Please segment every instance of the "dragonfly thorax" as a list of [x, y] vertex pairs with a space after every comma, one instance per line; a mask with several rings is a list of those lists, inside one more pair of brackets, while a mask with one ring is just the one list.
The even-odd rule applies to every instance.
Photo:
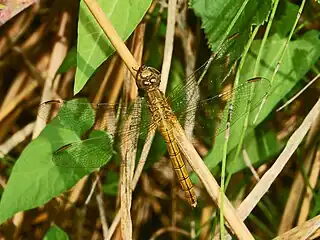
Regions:
[[145, 91], [150, 90], [156, 88], [158, 88], [160, 84], [160, 73], [157, 69], [150, 67], [145, 66], [141, 66], [137, 72], [136, 79], [136, 83], [138, 88]]

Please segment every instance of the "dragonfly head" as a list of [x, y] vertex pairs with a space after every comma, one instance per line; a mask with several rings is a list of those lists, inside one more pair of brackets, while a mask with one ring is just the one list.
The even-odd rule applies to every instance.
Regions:
[[157, 69], [150, 67], [145, 66], [141, 66], [137, 72], [136, 79], [136, 83], [138, 88], [142, 90], [150, 90], [156, 88], [158, 88], [160, 84], [160, 73]]

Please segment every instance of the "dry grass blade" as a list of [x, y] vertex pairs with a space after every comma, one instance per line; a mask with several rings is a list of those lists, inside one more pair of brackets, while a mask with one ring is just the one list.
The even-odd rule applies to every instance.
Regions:
[[[121, 230], [123, 239], [132, 239], [132, 228], [131, 213], [132, 193], [131, 182], [132, 182], [134, 166], [138, 140], [139, 134], [137, 133], [133, 133], [133, 136], [123, 136], [126, 144], [124, 144], [124, 154], [122, 154], [121, 173], [121, 210], [122, 214], [121, 225]], [[140, 118], [139, 117], [132, 119], [128, 119], [125, 124], [127, 129], [129, 129], [131, 124], [137, 125], [139, 123], [134, 121], [134, 120], [138, 121]], [[136, 98], [135, 105], [138, 106], [139, 104], [141, 110], [141, 103], [140, 98]]]
[[168, 7], [168, 14], [167, 25], [166, 34], [165, 45], [163, 63], [161, 73], [161, 79], [159, 88], [164, 92], [163, 90], [165, 90], [167, 85], [169, 74], [170, 69], [173, 50], [174, 36], [175, 31], [176, 14], [176, 10], [177, 0], [169, 0]]
[[249, 158], [247, 151], [244, 148], [242, 152], [244, 160], [246, 165], [251, 172], [257, 182], [261, 179], [260, 178], [257, 172], [254, 168], [250, 159]]
[[[137, 184], [142, 172], [145, 163], [150, 149], [151, 147], [152, 141], [154, 137], [155, 133], [155, 128], [153, 131], [149, 132], [148, 133], [146, 141], [143, 147], [142, 153], [141, 155], [136, 169], [132, 180], [131, 191], [133, 192]], [[105, 240], [110, 240], [112, 237], [120, 221], [123, 214], [123, 211], [120, 209], [117, 213], [110, 227], [108, 232], [105, 237]]]
[[12, 135], [10, 139], [9, 139], [4, 143], [0, 145], [0, 157], [2, 157], [7, 154], [16, 146], [27, 138], [31, 133], [34, 127], [34, 122], [32, 122], [27, 125], [19, 131], [13, 135]]
[[[299, 208], [300, 200], [303, 195], [303, 191], [305, 186], [305, 178], [302, 172], [298, 172], [295, 177], [291, 188], [281, 220], [280, 225], [278, 230], [278, 234], [282, 234], [292, 228], [295, 218], [295, 214], [292, 213], [297, 211]], [[307, 153], [306, 157], [304, 158], [303, 167], [308, 173], [312, 165], [313, 155], [315, 148], [311, 146], [318, 134], [320, 126], [320, 115], [312, 126], [309, 132], [303, 147]]]
[[142, 150], [142, 152], [137, 166], [132, 180], [132, 185], [131, 187], [132, 191], [134, 190], [137, 184], [142, 172], [144, 166], [149, 152], [151, 147], [152, 142], [155, 135], [156, 130], [155, 129], [149, 132], [148, 132], [146, 140]]
[[[272, 240], [276, 240], [295, 239], [314, 239], [319, 236], [317, 233], [320, 228], [320, 215], [317, 216], [313, 218], [301, 225], [294, 228], [275, 238]], [[317, 234], [318, 236], [314, 236]]]
[[[65, 36], [68, 22], [70, 21], [70, 17], [67, 13], [63, 13], [58, 34], [58, 39], [54, 45], [53, 52], [51, 56], [48, 72], [48, 73], [43, 90], [41, 98], [41, 102], [47, 101], [52, 99], [52, 92], [53, 92], [52, 88], [53, 82], [56, 77], [56, 72], [57, 74], [58, 69], [66, 55], [68, 50], [67, 38]], [[38, 117], [37, 118], [32, 138], [34, 139], [38, 136], [45, 126], [45, 121], [44, 121]]]
[[300, 225], [302, 224], [307, 220], [309, 213], [313, 196], [312, 191], [314, 191], [315, 188], [319, 178], [320, 168], [320, 149], [318, 145], [318, 149], [315, 155], [315, 159], [312, 168], [311, 166], [311, 170], [309, 178], [310, 185], [306, 190], [306, 191], [301, 208], [301, 212], [298, 220], [298, 224], [296, 225]]
[[292, 155], [294, 153], [313, 123], [314, 123], [318, 116], [320, 111], [320, 97], [317, 102], [307, 116], [301, 125], [289, 139], [285, 148], [280, 155], [276, 161], [268, 171], [264, 175], [258, 183], [241, 204], [237, 210], [238, 214], [239, 214], [240, 218], [244, 220], [250, 214], [253, 209], [268, 190], [276, 178], [280, 173]]
[[23, 89], [8, 105], [0, 111], [0, 122], [4, 120], [16, 107], [24, 101], [26, 97], [30, 95], [36, 88], [37, 87], [37, 83], [35, 82], [31, 82], [28, 86]]
[[[96, 196], [96, 200], [98, 205], [99, 213], [101, 221], [102, 227], [103, 237], [106, 238], [106, 234], [107, 234], [109, 228], [107, 222], [107, 218], [105, 210], [103, 197], [103, 193], [100, 185], [99, 190], [99, 191]], [[100, 179], [98, 184], [101, 185], [100, 181]]]

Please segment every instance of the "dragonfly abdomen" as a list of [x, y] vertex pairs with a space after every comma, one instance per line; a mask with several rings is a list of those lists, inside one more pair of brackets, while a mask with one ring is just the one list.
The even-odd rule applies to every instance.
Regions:
[[166, 124], [160, 124], [159, 130], [161, 133], [166, 143], [170, 159], [173, 167], [175, 171], [181, 186], [185, 193], [185, 197], [186, 197], [191, 206], [196, 207], [197, 203], [197, 198], [195, 194], [193, 185], [189, 177], [189, 175], [185, 164], [183, 160], [176, 140], [172, 132], [172, 128], [168, 128]]
[[158, 128], [166, 143], [171, 162], [183, 190], [187, 199], [191, 206], [196, 207], [197, 203], [197, 198], [195, 194], [193, 185], [189, 177], [187, 169], [183, 160], [176, 140], [173, 133], [173, 122], [177, 120], [169, 105], [166, 101], [163, 95], [159, 89], [155, 89], [151, 91], [148, 91], [147, 95], [149, 103], [150, 103], [149, 107], [152, 114], [152, 120], [157, 124]]

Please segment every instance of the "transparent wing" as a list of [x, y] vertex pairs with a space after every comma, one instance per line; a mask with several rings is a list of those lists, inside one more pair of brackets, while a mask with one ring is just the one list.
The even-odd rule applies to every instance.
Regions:
[[[173, 90], [168, 100], [180, 123], [187, 123], [193, 121], [192, 117], [197, 116], [197, 122], [203, 129], [217, 119], [214, 111], [216, 104], [221, 101], [226, 103], [226, 109], [228, 109], [232, 103], [233, 108], [230, 125], [234, 123], [245, 113], [255, 108], [269, 89], [269, 80], [261, 78], [252, 79], [234, 89], [212, 97], [205, 96], [205, 100], [200, 100], [199, 85], [211, 64], [218, 69], [223, 69], [222, 73], [228, 70], [232, 61], [229, 56], [236, 56], [231, 50], [235, 38], [233, 35], [226, 43], [222, 45], [215, 55], [211, 58], [194, 73], [188, 77], [185, 84], [181, 84]], [[115, 126], [117, 122], [116, 118], [118, 112], [126, 112], [133, 122], [128, 128], [124, 129], [121, 124], [115, 131], [110, 131], [115, 135], [125, 135], [127, 139], [131, 139], [138, 134], [140, 138], [145, 139], [148, 131], [156, 128], [156, 123], [151, 120], [151, 115], [145, 100], [142, 101], [141, 107], [135, 107], [135, 105], [128, 107], [124, 107], [119, 104], [112, 105], [103, 103], [95, 104], [85, 102], [81, 103], [76, 103], [72, 101], [65, 101], [53, 100], [41, 104], [39, 113], [41, 118], [46, 119], [50, 114], [52, 108], [61, 110], [56, 118], [65, 126], [76, 131], [80, 134], [89, 129], [93, 124], [93, 113], [97, 117], [109, 122], [111, 126]], [[100, 153], [97, 149], [103, 149], [104, 145], [107, 140], [105, 137], [97, 137], [69, 144], [58, 149], [53, 155], [53, 161], [61, 166], [75, 166], [95, 168], [101, 166], [102, 160], [97, 160], [96, 153], [103, 159], [110, 155], [107, 153]], [[220, 124], [215, 133], [218, 134], [226, 128], [226, 123], [229, 118], [225, 109], [221, 119]], [[78, 130], [77, 126], [79, 121], [87, 123]], [[111, 115], [115, 116], [110, 120]], [[94, 160], [90, 160], [92, 155]], [[91, 108], [93, 111], [86, 110]], [[127, 142], [121, 142], [122, 145]]]
[[[133, 105], [125, 107], [120, 104], [113, 104], [101, 103], [97, 104], [85, 102], [80, 102], [57, 100], [51, 100], [40, 104], [39, 115], [43, 120], [47, 120], [52, 115], [56, 115], [52, 112], [60, 111], [55, 117], [62, 125], [67, 127], [72, 130], [78, 127], [78, 122], [87, 122], [92, 125], [92, 118], [103, 121], [107, 121], [111, 126], [106, 126], [107, 129], [114, 127], [117, 123], [119, 118], [120, 112], [124, 112], [126, 117], [122, 121], [127, 121], [130, 115], [132, 122], [140, 122], [137, 124], [131, 124], [129, 129], [124, 130], [121, 122], [114, 132], [112, 131], [111, 135], [115, 135], [130, 134], [134, 132], [139, 132], [142, 137], [149, 131], [147, 130], [156, 128], [156, 124], [151, 121], [151, 115], [149, 112], [147, 103], [145, 99], [142, 99], [141, 107]], [[90, 109], [93, 111], [89, 111], [85, 109]], [[139, 121], [135, 120], [139, 117]], [[86, 113], [82, 112], [86, 111]]]
[[[129, 140], [134, 138], [138, 135], [139, 138], [145, 139], [148, 131], [149, 130], [156, 128], [156, 124], [152, 122], [146, 101], [142, 100], [141, 106], [134, 105], [129, 107], [124, 107], [119, 104], [112, 105], [103, 103], [99, 104], [94, 104], [86, 102], [52, 100], [40, 104], [39, 116], [44, 119], [51, 115], [52, 109], [60, 110], [54, 119], [54, 121], [63, 127], [75, 131], [81, 137], [88, 138], [83, 133], [91, 129], [95, 118], [100, 118], [107, 121], [111, 124], [117, 125], [116, 112], [126, 112], [128, 117], [125, 117], [124, 122], [130, 118], [129, 128], [123, 129], [123, 123], [119, 123], [119, 127], [112, 133], [113, 137], [122, 137], [121, 146], [126, 144]], [[100, 168], [113, 153], [109, 148], [113, 145], [108, 136], [104, 135], [82, 140], [65, 145], [56, 150], [53, 154], [52, 160], [58, 167], [89, 168]], [[114, 119], [105, 119], [112, 115]], [[109, 114], [113, 111], [115, 114]]]
[[109, 161], [113, 154], [112, 141], [110, 137], [105, 134], [101, 134], [105, 136], [95, 137], [77, 142], [71, 143], [60, 148], [53, 153], [52, 161], [56, 166], [66, 168], [85, 168], [89, 169], [101, 167]]
[[[168, 101], [176, 115], [181, 125], [188, 131], [188, 125], [195, 122], [198, 128], [206, 129], [203, 134], [210, 132], [211, 136], [219, 134], [225, 130], [228, 117], [228, 108], [232, 105], [233, 109], [230, 121], [230, 125], [234, 124], [240, 117], [256, 108], [268, 91], [270, 84], [268, 80], [260, 77], [251, 79], [231, 90], [225, 92], [221, 94], [217, 94], [217, 89], [221, 88], [221, 85], [231, 72], [232, 66], [240, 55], [238, 49], [235, 48], [237, 38], [240, 34], [234, 34], [226, 40], [212, 57], [186, 79], [185, 84], [181, 84], [172, 90], [168, 98]], [[216, 116], [221, 108], [226, 107], [221, 116]], [[214, 134], [212, 135], [214, 129]]]
[[[195, 113], [198, 129], [206, 130], [202, 134], [204, 135], [209, 133], [209, 136], [216, 136], [225, 131], [227, 127], [228, 119], [231, 126], [247, 113], [252, 111], [257, 108], [270, 89], [270, 83], [268, 79], [260, 77], [258, 77], [246, 81], [246, 82], [233, 89], [195, 103], [190, 104], [187, 108], [179, 113], [177, 113], [179, 122], [182, 124], [192, 121], [192, 117], [187, 114], [189, 112], [193, 112]], [[217, 115], [218, 110], [223, 108], [224, 109], [221, 116]], [[230, 108], [232, 109], [230, 118], [227, 116]], [[212, 129], [213, 123], [217, 123], [215, 128]]]
[[221, 85], [224, 81], [231, 73], [231, 68], [240, 55], [235, 47], [239, 34], [234, 34], [228, 38], [210, 58], [192, 74], [187, 77], [185, 81], [185, 84], [181, 84], [174, 88], [168, 97], [168, 101], [172, 104], [172, 107], [175, 112], [180, 112], [187, 106], [191, 104], [192, 105], [195, 99], [199, 98], [199, 86], [207, 84], [213, 85], [215, 81], [215, 83]]

